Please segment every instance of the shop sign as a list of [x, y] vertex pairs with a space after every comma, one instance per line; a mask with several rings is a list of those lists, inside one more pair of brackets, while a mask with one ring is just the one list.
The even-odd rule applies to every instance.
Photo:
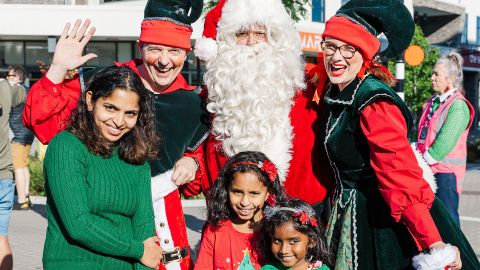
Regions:
[[473, 52], [469, 51], [468, 53], [462, 53], [464, 60], [464, 67], [479, 68], [480, 68], [480, 52]]
[[303, 51], [316, 52], [320, 52], [321, 50], [321, 40], [322, 42], [321, 34], [312, 33], [308, 32], [300, 32], [300, 34], [302, 45]]

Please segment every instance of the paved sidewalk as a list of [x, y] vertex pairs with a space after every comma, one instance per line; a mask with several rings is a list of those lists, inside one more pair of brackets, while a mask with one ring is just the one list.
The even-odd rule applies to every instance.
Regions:
[[[12, 246], [14, 261], [14, 270], [31, 270], [42, 269], [41, 259], [47, 223], [46, 221], [45, 198], [41, 197], [35, 197], [32, 200], [35, 205], [31, 211], [14, 211], [12, 217], [9, 232], [10, 242]], [[461, 223], [462, 229], [475, 250], [478, 257], [480, 254], [480, 164], [470, 164], [468, 168], [463, 194], [460, 199], [460, 207]], [[192, 249], [197, 252], [201, 235], [201, 230], [206, 217], [204, 201], [184, 201], [184, 209], [187, 226], [188, 235]]]

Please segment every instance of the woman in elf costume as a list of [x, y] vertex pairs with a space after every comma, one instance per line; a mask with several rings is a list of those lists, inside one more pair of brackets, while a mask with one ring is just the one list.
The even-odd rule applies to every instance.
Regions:
[[[333, 207], [327, 230], [327, 244], [332, 250], [336, 259], [334, 270], [352, 269], [438, 269], [480, 269], [480, 264], [463, 234], [434, 195], [428, 183], [423, 178], [421, 169], [409, 144], [407, 136], [412, 126], [412, 117], [406, 105], [390, 87], [394, 80], [388, 70], [379, 63], [378, 59], [398, 56], [410, 43], [414, 30], [413, 18], [400, 0], [351, 0], [337, 11], [336, 15], [326, 22], [322, 45], [324, 56], [323, 67], [316, 68], [317, 76], [321, 79], [327, 75], [330, 82], [324, 97], [324, 149], [335, 177], [336, 187], [333, 196]], [[376, 38], [383, 32], [389, 41], [389, 47], [380, 53], [380, 41]], [[414, 256], [423, 251], [422, 255]]]

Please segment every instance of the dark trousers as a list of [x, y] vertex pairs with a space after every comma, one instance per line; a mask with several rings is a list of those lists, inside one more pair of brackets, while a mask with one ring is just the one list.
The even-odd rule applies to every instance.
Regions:
[[437, 173], [435, 175], [438, 188], [436, 195], [442, 202], [455, 222], [460, 226], [459, 213], [458, 215], [459, 199], [459, 195], [457, 191], [457, 181], [456, 177], [454, 173]]

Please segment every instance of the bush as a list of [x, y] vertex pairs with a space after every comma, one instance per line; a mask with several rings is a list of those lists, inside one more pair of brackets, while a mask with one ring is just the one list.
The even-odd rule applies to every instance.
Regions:
[[29, 166], [28, 164], [30, 175], [30, 194], [32, 195], [36, 195], [45, 196], [44, 180], [43, 169], [43, 163], [44, 162], [39, 159], [34, 157], [30, 157]]

